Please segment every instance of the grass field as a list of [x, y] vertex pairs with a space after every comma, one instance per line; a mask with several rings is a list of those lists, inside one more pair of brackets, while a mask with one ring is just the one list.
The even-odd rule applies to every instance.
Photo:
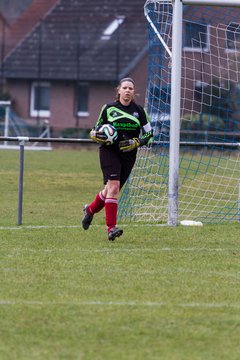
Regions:
[[238, 360], [240, 356], [240, 247], [239, 224], [217, 225], [208, 225], [201, 227], [179, 227], [174, 228], [133, 224], [123, 225], [124, 235], [113, 243], [106, 241], [103, 213], [96, 216], [93, 226], [87, 231], [81, 230], [82, 205], [90, 201], [103, 184], [96, 151], [85, 151], [55, 150], [51, 152], [25, 152], [23, 226], [16, 226], [17, 212], [19, 152], [0, 150], [0, 184], [1, 188], [0, 217], [1, 270], [0, 293], [0, 360], [53, 360], [57, 359], [76, 360], [80, 359], [87, 360], [143, 360], [174, 360], [221, 359]]

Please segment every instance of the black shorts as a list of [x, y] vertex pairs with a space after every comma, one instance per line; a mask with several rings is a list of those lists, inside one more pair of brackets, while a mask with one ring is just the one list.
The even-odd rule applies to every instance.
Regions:
[[122, 188], [130, 174], [133, 167], [136, 159], [136, 155], [137, 151], [133, 150], [134, 151], [124, 153], [118, 151], [111, 146], [101, 146], [99, 150], [100, 163], [103, 175], [104, 184], [106, 184], [108, 180], [120, 180], [120, 188]]

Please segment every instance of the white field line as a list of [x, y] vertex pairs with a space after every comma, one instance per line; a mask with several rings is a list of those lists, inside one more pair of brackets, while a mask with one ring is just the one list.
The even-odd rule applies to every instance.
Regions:
[[42, 301], [34, 300], [30, 301], [20, 300], [16, 301], [12, 300], [5, 300], [1, 299], [0, 302], [0, 306], [34, 306], [104, 306], [109, 307], [107, 306], [140, 307], [165, 307], [170, 306], [186, 308], [229, 308], [240, 309], [240, 304], [226, 303], [180, 303], [178, 304], [166, 302], [160, 302], [142, 301], [144, 302], [136, 301], [90, 301], [92, 300], [86, 301]]
[[[23, 226], [25, 225], [20, 225], [18, 226], [0, 226], [0, 230], [21, 230], [48, 229], [62, 229], [77, 228], [82, 229], [82, 225], [39, 225], [33, 226], [35, 225], [31, 225]], [[151, 226], [152, 227], [162, 227], [169, 226], [166, 224], [131, 224], [131, 227], [140, 227], [142, 226], [147, 227]], [[93, 225], [93, 228], [98, 227], [102, 227], [106, 228], [106, 225], [99, 225], [95, 224], [97, 225]], [[122, 224], [119, 226], [123, 227], [130, 226], [127, 224]]]
[[[26, 230], [43, 229], [60, 229], [77, 228], [82, 228], [82, 226], [80, 225], [68, 225], [70, 226], [64, 225], [54, 225], [50, 226], [46, 225], [42, 225], [36, 226], [32, 225], [24, 226], [20, 225], [22, 226], [0, 226], [0, 230]], [[97, 226], [99, 225], [94, 225]]]
[[240, 248], [204, 248], [206, 247], [199, 248], [195, 247], [187, 248], [181, 248], [177, 247], [173, 248], [169, 247], [147, 248], [118, 248], [108, 247], [110, 248], [88, 249], [79, 248], [69, 249], [62, 248], [62, 249], [57, 248], [53, 249], [54, 248], [48, 249], [49, 248], [42, 249], [24, 248], [20, 248], [15, 250], [10, 257], [14, 257], [14, 252], [17, 256], [21, 253], [27, 252], [28, 253], [58, 253], [62, 252], [67, 253], [77, 252], [82, 253], [137, 253], [149, 252], [147, 253], [166, 252], [223, 252], [236, 252], [240, 251]]

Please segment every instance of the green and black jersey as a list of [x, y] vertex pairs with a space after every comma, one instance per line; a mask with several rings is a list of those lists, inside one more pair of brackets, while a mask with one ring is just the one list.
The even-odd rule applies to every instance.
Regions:
[[104, 105], [102, 109], [99, 117], [95, 126], [95, 128], [101, 125], [108, 123], [112, 125], [117, 129], [118, 133], [118, 137], [116, 143], [122, 140], [130, 139], [136, 137], [140, 139], [140, 145], [146, 145], [152, 137], [152, 131], [149, 117], [147, 113], [142, 106], [139, 105], [132, 101], [127, 107], [123, 105], [118, 101], [112, 103]]

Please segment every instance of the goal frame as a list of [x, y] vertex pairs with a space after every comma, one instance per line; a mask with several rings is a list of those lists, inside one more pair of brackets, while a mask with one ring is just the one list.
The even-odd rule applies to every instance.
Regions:
[[[0, 107], [5, 107], [4, 126], [3, 136], [5, 139], [3, 144], [1, 144], [1, 139], [0, 142], [0, 149], [9, 149], [18, 150], [19, 146], [17, 145], [10, 145], [9, 143], [9, 139], [10, 135], [9, 132], [9, 128], [12, 123], [12, 119], [11, 121], [10, 116], [11, 105], [12, 105], [11, 101], [4, 101], [0, 100]], [[49, 143], [45, 146], [40, 146], [38, 145], [39, 141], [35, 141], [31, 146], [26, 146], [25, 149], [30, 150], [52, 150], [51, 144]], [[40, 137], [41, 138], [50, 138], [50, 127], [48, 121], [46, 121], [46, 128], [41, 132]], [[16, 138], [21, 137], [20, 134], [16, 134]]]
[[[171, 124], [170, 129], [170, 138], [169, 161], [168, 206], [168, 225], [173, 226], [177, 226], [178, 222], [178, 189], [179, 167], [180, 137], [180, 125], [181, 103], [181, 76], [182, 72], [181, 68], [182, 64], [182, 37], [178, 34], [182, 34], [183, 12], [183, 5], [219, 6], [226, 6], [228, 7], [233, 6], [240, 7], [240, 0], [207, 0], [203, 2], [202, 0], [172, 0], [173, 9], [172, 38], [172, 63], [171, 86], [172, 91], [171, 96], [171, 101], [170, 120]], [[169, 0], [163, 0], [163, 2], [169, 2]]]

